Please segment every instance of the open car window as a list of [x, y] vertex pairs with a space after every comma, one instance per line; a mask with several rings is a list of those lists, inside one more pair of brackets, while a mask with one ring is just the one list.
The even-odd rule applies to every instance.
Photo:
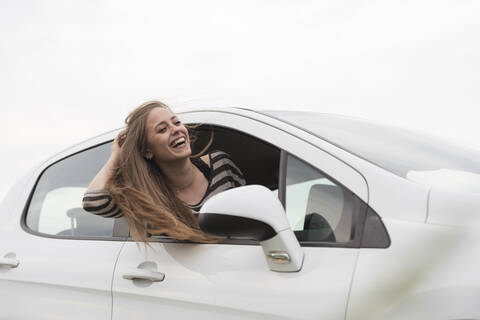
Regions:
[[200, 152], [209, 142], [212, 138], [212, 143], [205, 153], [215, 150], [220, 150], [228, 153], [233, 161], [242, 171], [245, 177], [247, 184], [259, 184], [267, 187], [272, 190], [278, 189], [279, 166], [280, 158], [280, 149], [270, 144], [251, 135], [225, 127], [204, 125], [195, 128], [192, 133], [195, 138], [192, 153], [194, 154]]

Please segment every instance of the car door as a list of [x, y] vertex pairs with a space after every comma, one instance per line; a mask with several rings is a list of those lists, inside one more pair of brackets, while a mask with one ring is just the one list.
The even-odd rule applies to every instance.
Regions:
[[[216, 125], [246, 133], [276, 146], [281, 152], [279, 190], [274, 190], [286, 205], [286, 212], [305, 253], [303, 268], [299, 272], [283, 273], [270, 271], [261, 248], [258, 244], [240, 240], [217, 244], [199, 244], [183, 243], [169, 239], [153, 239], [149, 246], [138, 248], [134, 241], [127, 241], [121, 251], [115, 271], [113, 285], [113, 319], [152, 318], [192, 319], [192, 317], [214, 319], [344, 319], [353, 274], [358, 253], [358, 229], [354, 238], [344, 230], [354, 230], [357, 216], [363, 207], [354, 201], [367, 198], [367, 187], [361, 175], [344, 163], [318, 148], [313, 144], [288, 132], [280, 123], [270, 125], [265, 117], [255, 117], [223, 112], [194, 112], [181, 115], [181, 119], [186, 122]], [[312, 216], [317, 210], [312, 208], [323, 202], [331, 205], [329, 212]], [[347, 208], [347, 222], [335, 216], [341, 206]], [[320, 226], [310, 233], [308, 225]], [[251, 161], [255, 161], [255, 154], [262, 151], [256, 149]], [[345, 204], [338, 205], [338, 201], [346, 201]]]
[[110, 152], [110, 144], [105, 144], [74, 154], [43, 166], [24, 187], [26, 190], [13, 191], [7, 198], [0, 214], [4, 217], [0, 230], [0, 319], [100, 319], [105, 320], [111, 318], [111, 283], [115, 261], [125, 238], [114, 236], [120, 221], [100, 218], [87, 213], [82, 208], [82, 196], [91, 179], [107, 160]]

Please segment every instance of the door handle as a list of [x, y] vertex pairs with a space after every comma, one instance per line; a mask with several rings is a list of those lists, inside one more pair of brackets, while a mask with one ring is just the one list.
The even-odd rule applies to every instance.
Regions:
[[14, 258], [7, 258], [3, 257], [5, 258], [0, 258], [0, 266], [7, 266], [12, 268], [16, 268], [19, 264], [19, 260]]
[[123, 275], [123, 278], [129, 280], [134, 280], [141, 279], [148, 280], [154, 282], [159, 282], [164, 280], [165, 276], [166, 275], [160, 272], [159, 272], [142, 269], [137, 268]]

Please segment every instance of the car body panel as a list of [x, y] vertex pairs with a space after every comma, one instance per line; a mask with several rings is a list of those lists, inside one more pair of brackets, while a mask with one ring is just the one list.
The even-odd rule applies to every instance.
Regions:
[[115, 263], [123, 242], [119, 241], [103, 241], [59, 239], [42, 237], [28, 233], [17, 224], [16, 228], [11, 227], [7, 229], [0, 228], [0, 257], [12, 256], [20, 262], [17, 268], [0, 267], [0, 284], [1, 316], [10, 319], [110, 319], [111, 307], [111, 281]]
[[38, 168], [33, 168], [17, 180], [9, 190], [2, 201], [0, 203], [0, 228], [14, 227], [19, 224], [21, 213], [25, 207], [25, 205], [30, 194], [31, 189], [35, 182], [36, 177], [35, 173], [39, 171]]
[[460, 192], [455, 190], [443, 188], [432, 188], [432, 189], [429, 195], [428, 224], [433, 224], [475, 228], [480, 227], [480, 194], [471, 192]]
[[395, 220], [383, 219], [392, 241], [390, 248], [385, 250], [361, 249], [354, 278], [348, 309], [347, 320], [377, 319], [480, 319], [480, 305], [476, 302], [480, 296], [480, 278], [477, 273], [480, 268], [480, 259], [478, 255], [480, 248], [480, 235], [472, 229], [466, 228], [425, 224]]
[[[300, 272], [286, 273], [273, 272], [269, 270], [261, 247], [253, 245], [197, 245], [178, 243], [155, 243], [145, 252], [139, 252], [134, 242], [128, 242], [123, 249], [116, 268], [113, 287], [114, 305], [113, 320], [138, 318], [143, 319], [161, 316], [178, 319], [190, 319], [194, 317], [207, 319], [344, 319], [350, 283], [358, 249], [334, 248], [302, 248], [305, 252], [304, 266]], [[121, 276], [145, 261], [155, 262], [159, 272], [166, 274], [163, 282], [144, 283], [123, 279]]]

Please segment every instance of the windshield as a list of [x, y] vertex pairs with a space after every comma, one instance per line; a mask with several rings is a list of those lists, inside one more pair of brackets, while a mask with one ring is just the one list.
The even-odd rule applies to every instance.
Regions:
[[263, 113], [293, 125], [309, 132], [339, 147], [387, 170], [397, 175], [413, 180], [430, 184], [444, 184], [453, 180], [472, 187], [468, 189], [480, 190], [480, 153], [469, 149], [446, 143], [440, 139], [413, 132], [406, 129], [374, 123], [364, 120], [335, 115], [307, 112], [277, 111], [264, 111]]

